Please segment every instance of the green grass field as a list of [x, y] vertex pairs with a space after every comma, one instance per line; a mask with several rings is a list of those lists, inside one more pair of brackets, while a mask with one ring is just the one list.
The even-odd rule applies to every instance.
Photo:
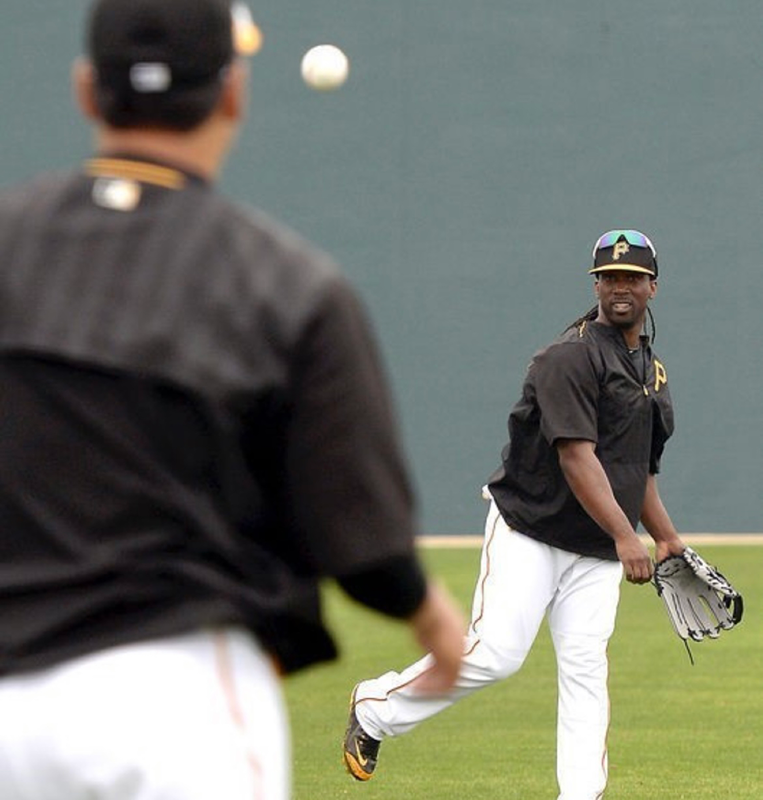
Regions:
[[[288, 679], [286, 690], [293, 730], [294, 800], [335, 800], [342, 798], [378, 800], [554, 800], [557, 792], [555, 778], [555, 665], [548, 631], [545, 626], [520, 673], [465, 700], [404, 736], [384, 742], [376, 775], [368, 784], [354, 782], [343, 770], [340, 745], [346, 721], [349, 693], [357, 680], [404, 667], [419, 655], [405, 628], [349, 602], [332, 585], [326, 589], [326, 611], [343, 653], [340, 661]], [[701, 546], [700, 553], [729, 576], [745, 598], [745, 618], [739, 627], [715, 640], [692, 645], [696, 665], [692, 666], [652, 587], [623, 585], [618, 625], [610, 646], [612, 721], [610, 732], [610, 780], [606, 800], [720, 800], [761, 800], [763, 793], [763, 697], [761, 671], [763, 664], [763, 631], [757, 611], [763, 603], [763, 548], [744, 546]], [[468, 548], [423, 550], [425, 561], [468, 611], [478, 567], [479, 550]]]

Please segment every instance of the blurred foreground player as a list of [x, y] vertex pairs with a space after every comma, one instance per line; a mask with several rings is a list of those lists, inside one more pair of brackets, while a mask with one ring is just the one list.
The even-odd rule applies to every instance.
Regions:
[[[532, 358], [519, 400], [509, 415], [509, 443], [502, 453], [502, 465], [483, 492], [489, 503], [481, 565], [459, 679], [453, 688], [438, 696], [418, 691], [419, 682], [434, 663], [428, 656], [399, 673], [393, 671], [356, 685], [344, 745], [344, 761], [355, 779], [369, 780], [376, 766], [381, 740], [402, 734], [461, 699], [520, 670], [545, 616], [548, 620], [558, 666], [557, 774], [560, 800], [601, 800], [607, 781], [607, 736], [609, 714], [607, 645], [614, 629], [622, 575], [635, 584], [648, 583], [654, 570], [649, 552], [635, 532], [639, 520], [654, 540], [657, 561], [683, 552], [684, 546], [660, 498], [656, 478], [664, 446], [673, 430], [673, 412], [665, 368], [654, 353], [645, 325], [657, 287], [658, 268], [655, 248], [647, 237], [635, 230], [614, 230], [601, 235], [594, 248], [592, 268], [597, 305]], [[507, 759], [511, 759], [511, 741], [506, 744]]]
[[447, 687], [457, 674], [463, 630], [451, 600], [428, 585], [414, 551], [414, 516], [387, 388], [363, 309], [330, 260], [269, 219], [222, 199], [212, 186], [242, 120], [247, 70], [241, 54], [257, 37], [246, 8], [225, 0], [101, 0], [92, 6], [88, 27], [88, 58], [78, 62], [73, 76], [80, 105], [95, 127], [97, 156], [69, 175], [42, 178], [0, 196], [0, 686], [0, 798], [6, 800], [285, 800], [289, 795], [289, 744], [278, 676], [337, 655], [321, 619], [316, 582], [332, 575], [350, 595], [371, 608], [408, 621], [419, 642], [439, 657], [432, 689]]

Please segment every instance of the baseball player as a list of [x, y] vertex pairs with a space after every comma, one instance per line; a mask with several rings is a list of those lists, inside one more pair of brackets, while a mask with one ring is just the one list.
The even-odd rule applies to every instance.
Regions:
[[591, 270], [598, 304], [531, 360], [519, 400], [509, 416], [509, 443], [502, 453], [502, 464], [483, 491], [489, 504], [481, 564], [459, 678], [452, 690], [436, 695], [420, 692], [419, 682], [433, 664], [428, 656], [399, 673], [393, 671], [355, 686], [344, 747], [344, 761], [354, 778], [368, 780], [376, 767], [380, 741], [403, 733], [471, 693], [517, 672], [526, 658], [544, 617], [548, 618], [558, 666], [557, 774], [560, 800], [595, 800], [602, 797], [607, 781], [607, 733], [609, 717], [607, 644], [614, 629], [621, 577], [638, 584], [649, 582], [653, 569], [648, 550], [635, 533], [639, 520], [654, 539], [658, 560], [685, 549], [661, 500], [656, 478], [664, 445], [674, 428], [666, 368], [654, 353], [645, 330], [649, 303], [657, 292], [658, 267], [655, 248], [646, 236], [635, 230], [613, 230], [596, 241]]
[[76, 95], [95, 132], [96, 156], [68, 174], [45, 176], [0, 195], [0, 614], [0, 799], [9, 800], [285, 800], [289, 795], [289, 744], [279, 676], [336, 655], [334, 643], [321, 618], [317, 587], [322, 576], [334, 576], [348, 593], [370, 608], [407, 621], [424, 649], [434, 648], [438, 664], [431, 686], [443, 690], [457, 677], [464, 627], [450, 599], [430, 586], [413, 549], [417, 523], [385, 378], [364, 309], [331, 260], [267, 216], [224, 200], [213, 185], [242, 121], [247, 89], [244, 48], [258, 40], [246, 7], [228, 0], [96, 0], [87, 19], [87, 55], [74, 69]]

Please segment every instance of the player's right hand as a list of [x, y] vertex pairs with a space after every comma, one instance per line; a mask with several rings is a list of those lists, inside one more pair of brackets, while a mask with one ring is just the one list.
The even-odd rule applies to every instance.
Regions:
[[616, 539], [616, 547], [617, 555], [623, 566], [625, 576], [628, 581], [635, 584], [642, 584], [650, 581], [653, 574], [653, 563], [647, 548], [634, 532], [633, 535]]
[[458, 677], [463, 653], [465, 628], [465, 623], [463, 615], [450, 595], [442, 588], [430, 582], [425, 599], [409, 621], [418, 642], [425, 650], [429, 651], [434, 661], [433, 666], [417, 679], [416, 686], [420, 691], [434, 693], [443, 693], [452, 687]]

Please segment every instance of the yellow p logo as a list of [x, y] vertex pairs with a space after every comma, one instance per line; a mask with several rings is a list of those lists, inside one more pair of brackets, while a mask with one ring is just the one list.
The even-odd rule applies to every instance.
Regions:
[[655, 358], [654, 362], [655, 372], [655, 381], [654, 388], [655, 392], [659, 392], [661, 385], [667, 385], [667, 373], [663, 364]]
[[630, 248], [628, 242], [620, 240], [616, 243], [613, 250], [613, 258], [616, 262], [620, 257], [628, 252]]

